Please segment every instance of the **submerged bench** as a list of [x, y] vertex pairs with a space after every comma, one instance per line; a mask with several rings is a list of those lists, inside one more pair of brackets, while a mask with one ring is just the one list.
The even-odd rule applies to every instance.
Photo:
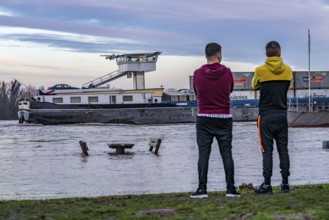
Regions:
[[116, 154], [123, 154], [125, 153], [125, 149], [131, 149], [134, 145], [135, 144], [123, 143], [116, 143], [112, 144], [108, 144], [109, 148], [116, 149]]

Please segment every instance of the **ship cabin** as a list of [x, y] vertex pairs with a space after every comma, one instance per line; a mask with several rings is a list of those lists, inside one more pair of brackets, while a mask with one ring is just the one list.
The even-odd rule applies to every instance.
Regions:
[[177, 104], [175, 105], [186, 106], [196, 106], [196, 96], [193, 90], [185, 89], [175, 89], [172, 88], [164, 90], [163, 95], [163, 101], [165, 102], [169, 102]]
[[34, 101], [54, 103], [55, 104], [93, 104], [97, 105], [108, 104], [132, 104], [155, 103], [162, 103], [163, 88], [132, 90], [111, 89], [105, 88], [92, 88], [90, 89], [55, 90], [50, 92], [43, 91], [39, 91], [39, 94], [33, 97]]

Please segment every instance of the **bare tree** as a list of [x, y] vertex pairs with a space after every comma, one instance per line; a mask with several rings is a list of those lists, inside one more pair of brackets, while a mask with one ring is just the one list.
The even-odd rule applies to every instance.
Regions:
[[13, 83], [14, 82], [7, 83], [3, 81], [2, 83], [0, 80], [0, 120], [12, 120], [17, 119], [18, 101], [23, 98], [27, 99], [33, 96], [33, 91], [35, 91], [34, 87], [30, 86], [27, 88], [23, 88], [19, 91], [18, 95], [12, 95], [11, 92], [11, 87]]

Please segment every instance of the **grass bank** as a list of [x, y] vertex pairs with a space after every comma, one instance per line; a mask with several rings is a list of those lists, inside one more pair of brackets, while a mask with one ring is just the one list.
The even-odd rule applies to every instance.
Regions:
[[278, 188], [274, 188], [274, 194], [270, 195], [254, 195], [252, 190], [246, 189], [241, 190], [242, 198], [226, 198], [224, 192], [210, 192], [208, 199], [190, 199], [188, 193], [173, 193], [167, 194], [114, 196], [90, 198], [77, 198], [44, 200], [0, 201], [0, 219], [50, 219], [68, 220], [99, 219], [208, 219], [228, 219], [232, 220], [245, 219], [254, 219], [258, 220], [275, 219], [329, 219], [329, 184], [323, 184], [319, 185], [292, 186], [290, 193], [286, 194], [280, 193]]

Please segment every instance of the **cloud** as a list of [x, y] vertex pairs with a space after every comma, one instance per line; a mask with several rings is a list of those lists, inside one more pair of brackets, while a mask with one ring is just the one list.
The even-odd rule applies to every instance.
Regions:
[[154, 30], [142, 29], [144, 28], [135, 29], [128, 27], [122, 28], [107, 26], [96, 25], [90, 22], [88, 24], [85, 22], [82, 24], [77, 24], [76, 21], [72, 22], [67, 22], [45, 19], [25, 18], [15, 17], [10, 17], [0, 16], [0, 25], [10, 27], [21, 27], [35, 29], [55, 31], [71, 33], [92, 35], [97, 36], [120, 37], [125, 36], [131, 38], [132, 35], [136, 38], [143, 36], [156, 36], [166, 34], [166, 32]]
[[310, 1], [306, 0], [293, 0], [287, 1], [283, 0], [271, 1], [249, 0], [244, 1], [238, 0], [220, 0], [222, 1], [210, 0], [203, 1], [193, 0], [170, 1], [164, 0], [153, 1], [145, 0], [140, 0], [137, 2], [130, 0], [97, 0], [93, 1], [87, 0], [58, 0], [54, 1], [32, 0], [27, 2], [18, 0], [3, 0], [2, 4], [8, 7], [20, 9], [24, 17], [45, 18], [66, 21], [76, 20], [78, 17], [82, 22], [87, 20], [101, 22], [109, 22], [107, 25], [111, 26], [112, 23], [126, 25], [135, 23], [133, 21], [146, 23], [151, 22], [160, 22], [163, 24], [172, 24], [173, 21], [179, 23], [185, 23], [203, 20], [205, 21], [209, 20], [238, 19], [242, 20], [246, 19], [251, 20], [273, 20], [302, 19], [312, 17], [316, 17], [320, 14], [326, 14], [320, 10], [329, 6], [325, 1], [319, 0]]
[[13, 14], [10, 10], [0, 7], [0, 16], [14, 16], [14, 12]]
[[306, 0], [294, 0], [288, 1], [282, 0], [272, 1], [248, 0], [244, 1], [238, 0], [224, 0], [220, 1], [212, 0], [203, 1], [193, 0], [170, 1], [164, 0], [155, 1], [143, 0], [139, 0], [137, 5], [136, 1], [128, 0], [113, 0], [109, 1], [103, 0], [92, 1], [86, 0], [58, 0], [47, 4], [42, 4], [43, 1], [36, 0], [28, 3], [32, 5], [43, 5], [44, 10], [51, 9], [55, 6], [66, 7], [88, 8], [91, 14], [94, 15], [95, 11], [101, 14], [105, 11], [112, 13], [116, 16], [127, 16], [136, 18], [141, 17], [157, 19], [158, 18], [179, 20], [183, 21], [217, 19], [263, 19], [267, 20], [271, 19], [280, 20], [305, 17], [314, 14], [319, 13], [318, 9], [327, 5], [325, 1], [319, 0], [310, 1]]
[[[33, 30], [33, 29], [53, 31], [60, 32], [65, 32], [67, 36], [69, 33], [79, 35], [81, 40], [87, 38], [82, 35], [89, 36], [94, 36], [103, 37], [109, 39], [113, 42], [118, 43], [122, 43], [122, 41], [129, 42], [135, 44], [151, 44], [155, 42], [157, 38], [168, 39], [184, 39], [180, 34], [164, 31], [166, 30], [159, 30], [151, 29], [140, 27], [130, 27], [128, 26], [124, 27], [106, 26], [97, 24], [93, 21], [94, 22], [75, 23], [78, 21], [69, 22], [65, 22], [53, 20], [46, 19], [24, 18], [20, 18], [0, 16], [0, 26], [9, 27], [22, 27]], [[0, 34], [2, 31], [0, 29]]]
[[[8, 26], [0, 29], [0, 39], [7, 40], [9, 39], [24, 42], [31, 42], [65, 49], [66, 50], [83, 51], [103, 53], [105, 52], [124, 53], [122, 52], [161, 51], [168, 50], [169, 53], [175, 53], [170, 50], [171, 43], [170, 42], [174, 40], [178, 42], [186, 38], [174, 33], [173, 34], [165, 32], [155, 31], [143, 29], [138, 29], [116, 28], [100, 26], [65, 23], [61, 23], [50, 21], [45, 21], [41, 22], [34, 19], [26, 19], [23, 21], [15, 18], [0, 19], [0, 24]], [[19, 28], [22, 26], [26, 28]]]
[[74, 71], [78, 72], [79, 71], [83, 71], [83, 70], [76, 68], [68, 68], [56, 66], [46, 65], [31, 63], [24, 62], [20, 60], [16, 59], [8, 58], [0, 58], [0, 65], [5, 66], [3, 65], [17, 67], [22, 67], [27, 68], [44, 70], [45, 69], [51, 70], [70, 71]]
[[[232, 0], [207, 0], [203, 1], [191, 0], [172, 1], [160, 0], [156, 1], [142, 0], [137, 1], [127, 0], [94, 0], [58, 0], [54, 1], [34, 0], [27, 1], [17, 0], [2, 0], [1, 3], [4, 8], [21, 15], [0, 16], [0, 39], [4, 41], [11, 39], [24, 44], [29, 42], [54, 49], [69, 51], [99, 53], [107, 52], [116, 53], [151, 51], [161, 51], [167, 55], [181, 55], [186, 56], [203, 54], [203, 46], [210, 41], [219, 41], [224, 47], [226, 56], [229, 60], [253, 62], [257, 62], [263, 58], [263, 45], [270, 39], [276, 39], [282, 43], [285, 49], [293, 45], [285, 55], [294, 56], [294, 60], [301, 65], [301, 46], [305, 40], [304, 32], [310, 27], [314, 36], [314, 42], [327, 43], [329, 34], [328, 23], [329, 17], [327, 1], [319, 0], [310, 1], [306, 0], [296, 0], [286, 1], [282, 0], [272, 1], [248, 0], [244, 1]], [[5, 27], [20, 28], [21, 32], [17, 31], [11, 33], [2, 31]]]
[[91, 19], [87, 20], [77, 20], [74, 22], [79, 23], [94, 24], [101, 24], [101, 21], [98, 19]]
[[56, 47], [61, 48], [67, 50], [82, 51], [95, 52], [104, 52], [108, 51], [108, 48], [114, 47], [119, 44], [128, 48], [131, 45], [137, 45], [142, 44], [136, 40], [120, 38], [114, 38], [98, 36], [86, 35], [70, 33], [54, 31], [43, 30], [37, 29], [19, 28], [3, 27], [0, 32], [0, 38], [4, 41], [12, 40], [18, 43], [12, 46], [18, 46], [20, 42], [28, 42], [36, 44], [43, 45], [56, 48]]

